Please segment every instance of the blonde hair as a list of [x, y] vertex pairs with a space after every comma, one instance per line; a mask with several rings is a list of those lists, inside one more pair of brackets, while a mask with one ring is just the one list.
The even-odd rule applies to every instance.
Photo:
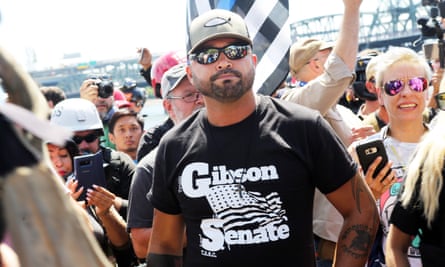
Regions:
[[[442, 171], [444, 167], [445, 151], [445, 112], [441, 111], [437, 115], [437, 122], [433, 128], [427, 133], [424, 136], [418, 145], [413, 157], [408, 165], [407, 173], [405, 181], [405, 187], [401, 197], [402, 206], [407, 208], [410, 203], [419, 201], [423, 208], [423, 214], [427, 220], [429, 228], [436, 215], [439, 207], [439, 196], [443, 186], [443, 180]], [[412, 199], [420, 185], [420, 191], [418, 195], [418, 199]]]
[[425, 58], [419, 55], [413, 50], [409, 48], [403, 47], [390, 47], [386, 52], [378, 56], [378, 62], [375, 68], [376, 87], [383, 88], [383, 76], [387, 69], [396, 64], [401, 62], [415, 66], [420, 66], [423, 68], [425, 77], [429, 82], [432, 77], [432, 71]]

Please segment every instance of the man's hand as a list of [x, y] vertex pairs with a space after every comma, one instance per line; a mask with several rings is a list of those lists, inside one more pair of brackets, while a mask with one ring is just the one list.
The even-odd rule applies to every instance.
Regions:
[[93, 189], [88, 189], [87, 192], [87, 201], [88, 205], [92, 205], [96, 207], [95, 208], [96, 212], [99, 217], [104, 214], [109, 212], [109, 211], [113, 205], [113, 203], [116, 197], [114, 194], [103, 187], [95, 185], [93, 185]]
[[137, 52], [141, 54], [141, 55], [138, 62], [143, 68], [145, 70], [149, 69], [151, 67], [152, 63], [152, 55], [149, 49], [147, 48], [139, 48], [138, 47]]
[[376, 133], [372, 125], [364, 125], [366, 126], [357, 127], [353, 127], [351, 130], [352, 133], [351, 138], [351, 143], [352, 143], [359, 140], [364, 139], [369, 136]]
[[90, 101], [94, 103], [97, 100], [98, 96], [98, 87], [95, 83], [95, 80], [91, 79], [84, 80], [80, 88], [80, 98], [82, 98]]

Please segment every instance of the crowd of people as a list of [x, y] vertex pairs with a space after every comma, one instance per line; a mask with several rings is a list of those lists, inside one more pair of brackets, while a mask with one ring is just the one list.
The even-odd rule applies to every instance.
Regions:
[[[80, 206], [86, 223], [110, 262], [120, 267], [149, 266], [371, 266], [439, 266], [445, 262], [445, 215], [443, 185], [445, 150], [445, 82], [439, 62], [407, 47], [390, 47], [385, 51], [370, 49], [358, 51], [361, 0], [343, 0], [344, 14], [336, 40], [298, 39], [289, 49], [289, 84], [278, 86], [271, 96], [256, 94], [253, 89], [257, 59], [252, 49], [254, 44], [243, 18], [232, 11], [213, 9], [192, 20], [189, 29], [190, 47], [181, 51], [171, 51], [153, 61], [149, 48], [140, 48], [140, 73], [161, 101], [167, 116], [164, 122], [146, 130], [140, 113], [147, 99], [146, 89], [138, 87], [133, 79], [125, 79], [120, 87], [115, 87], [111, 78], [105, 74], [86, 78], [79, 89], [80, 98], [68, 98], [59, 87], [40, 87], [51, 111], [48, 115], [49, 123], [69, 129], [73, 134], [63, 147], [45, 139], [50, 166], [65, 184], [68, 193]], [[78, 158], [101, 157], [104, 183], [87, 186], [79, 179]], [[356, 147], [373, 140], [382, 141], [388, 160], [378, 169], [383, 157], [376, 157], [365, 171], [361, 166]]]

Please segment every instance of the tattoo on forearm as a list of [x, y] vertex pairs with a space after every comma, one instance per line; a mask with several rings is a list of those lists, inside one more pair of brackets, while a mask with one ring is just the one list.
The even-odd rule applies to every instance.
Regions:
[[[362, 211], [360, 196], [360, 194], [366, 192], [367, 190], [366, 186], [368, 186], [361, 180], [361, 177], [357, 177], [353, 179], [351, 189], [352, 187], [352, 193], [354, 200], [355, 198], [357, 208], [359, 213], [363, 212]], [[372, 196], [372, 194], [368, 194], [368, 201], [373, 205], [375, 205], [375, 200]], [[373, 217], [373, 221], [377, 220], [378, 216], [378, 214], [377, 209], [374, 209]]]
[[345, 230], [340, 238], [343, 242], [339, 249], [343, 252], [350, 255], [356, 259], [362, 259], [367, 257], [370, 248], [373, 241], [373, 235], [374, 231], [366, 225], [354, 225], [349, 228]]
[[149, 253], [147, 257], [147, 267], [181, 267], [182, 265], [182, 257], [180, 256], [171, 255], [163, 254], [159, 254]]

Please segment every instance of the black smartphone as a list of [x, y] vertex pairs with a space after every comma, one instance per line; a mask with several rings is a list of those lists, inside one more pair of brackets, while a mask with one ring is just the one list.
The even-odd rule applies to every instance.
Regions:
[[378, 139], [366, 141], [360, 143], [356, 146], [356, 150], [359, 161], [365, 175], [369, 167], [375, 160], [378, 156], [382, 156], [382, 160], [379, 164], [374, 172], [373, 176], [374, 180], [378, 174], [385, 166], [388, 162], [387, 154], [382, 140]]
[[86, 197], [86, 193], [87, 189], [92, 188], [93, 184], [105, 187], [106, 183], [105, 176], [105, 172], [103, 166], [103, 160], [102, 151], [97, 152], [99, 153], [78, 156], [74, 157], [74, 174], [79, 183], [79, 185], [84, 187], [84, 190], [78, 200], [84, 200]]

